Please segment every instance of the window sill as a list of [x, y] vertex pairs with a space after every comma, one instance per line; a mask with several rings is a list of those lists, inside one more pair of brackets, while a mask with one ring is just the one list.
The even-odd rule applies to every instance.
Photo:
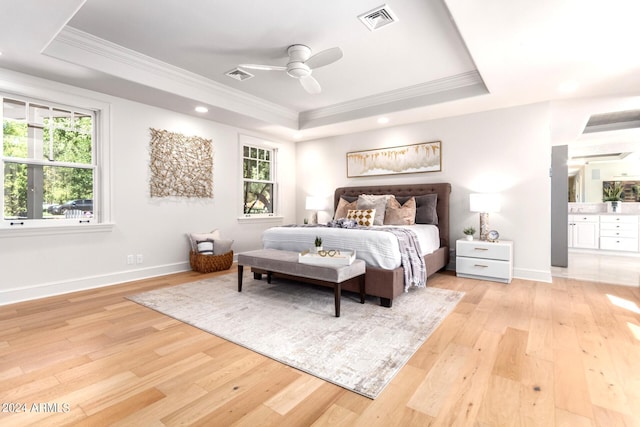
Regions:
[[116, 224], [110, 223], [103, 223], [101, 224], [64, 225], [54, 226], [26, 226], [19, 228], [0, 228], [0, 237], [24, 237], [50, 235], [63, 235], [89, 233], [111, 232]]
[[243, 217], [238, 217], [238, 222], [254, 222], [258, 223], [263, 222], [267, 222], [282, 223], [284, 217], [275, 215], [273, 216], [252, 216], [248, 217], [242, 216]]

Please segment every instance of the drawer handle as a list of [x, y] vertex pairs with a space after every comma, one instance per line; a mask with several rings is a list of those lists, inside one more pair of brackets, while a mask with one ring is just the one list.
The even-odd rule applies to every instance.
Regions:
[[484, 265], [476, 264], [473, 266], [476, 267], [488, 268], [488, 265]]
[[481, 248], [478, 247], [474, 248], [474, 250], [481, 251], [486, 251], [490, 249], [486, 248]]

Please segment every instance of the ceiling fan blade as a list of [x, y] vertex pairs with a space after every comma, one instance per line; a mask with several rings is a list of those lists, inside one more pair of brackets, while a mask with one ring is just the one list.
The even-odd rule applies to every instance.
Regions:
[[310, 57], [305, 63], [308, 66], [313, 69], [321, 67], [332, 63], [342, 58], [343, 54], [342, 50], [338, 47], [334, 47], [320, 52]]
[[299, 79], [302, 86], [308, 93], [313, 94], [319, 94], [321, 91], [321, 87], [320, 85], [315, 78], [310, 75], [303, 77]]
[[287, 67], [283, 66], [273, 66], [269, 65], [253, 64], [240, 64], [239, 67], [242, 68], [252, 69], [256, 70], [260, 70], [273, 71], [271, 70], [279, 71], [283, 71], [287, 69]]

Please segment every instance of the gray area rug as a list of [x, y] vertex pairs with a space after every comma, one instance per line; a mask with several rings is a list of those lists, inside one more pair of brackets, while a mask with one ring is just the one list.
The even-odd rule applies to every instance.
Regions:
[[334, 317], [334, 298], [332, 289], [276, 279], [270, 285], [264, 280], [254, 280], [251, 272], [246, 272], [242, 292], [237, 293], [237, 273], [147, 292], [129, 297], [133, 301], [312, 375], [373, 399], [377, 396], [457, 304], [464, 294], [460, 292], [426, 287], [412, 290], [394, 299], [392, 308], [379, 307], [377, 298], [367, 298], [366, 303], [360, 305], [358, 294], [344, 293], [341, 302], [341, 318]]

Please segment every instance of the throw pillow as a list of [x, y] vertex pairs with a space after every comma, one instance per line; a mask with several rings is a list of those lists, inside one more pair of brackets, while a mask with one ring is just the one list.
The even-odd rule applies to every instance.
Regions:
[[197, 241], [196, 246], [197, 244], [197, 251], [199, 254], [206, 255], [213, 255], [214, 253], [214, 244], [213, 240], [205, 240], [203, 241]]
[[356, 208], [359, 210], [374, 209], [376, 212], [376, 216], [374, 220], [374, 225], [383, 225], [385, 212], [387, 203], [390, 198], [394, 196], [390, 195], [371, 195], [363, 194], [358, 197]]
[[208, 233], [193, 233], [187, 234], [190, 242], [191, 250], [198, 253], [197, 241], [215, 240], [221, 238], [220, 231], [216, 229]]
[[350, 202], [345, 199], [341, 197], [338, 204], [334, 215], [334, 219], [346, 218], [348, 211], [357, 209], [356, 204], [356, 200]]
[[[429, 224], [438, 225], [438, 217], [436, 209], [437, 201], [437, 194], [433, 193], [434, 194], [428, 194], [415, 196], [416, 204], [416, 213], [415, 224]], [[402, 203], [406, 202], [410, 197], [397, 197], [397, 200]]]
[[220, 255], [225, 254], [231, 251], [231, 247], [234, 241], [232, 240], [223, 240], [217, 239], [219, 240], [214, 240], [213, 249], [213, 254], [216, 255]]
[[384, 220], [384, 225], [411, 225], [415, 224], [416, 210], [416, 202], [413, 196], [402, 205], [394, 197], [389, 199], [386, 210]]
[[374, 209], [369, 209], [365, 210], [349, 210], [347, 215], [347, 219], [357, 221], [358, 225], [365, 226], [370, 226], [374, 225], [374, 221], [376, 210]]

